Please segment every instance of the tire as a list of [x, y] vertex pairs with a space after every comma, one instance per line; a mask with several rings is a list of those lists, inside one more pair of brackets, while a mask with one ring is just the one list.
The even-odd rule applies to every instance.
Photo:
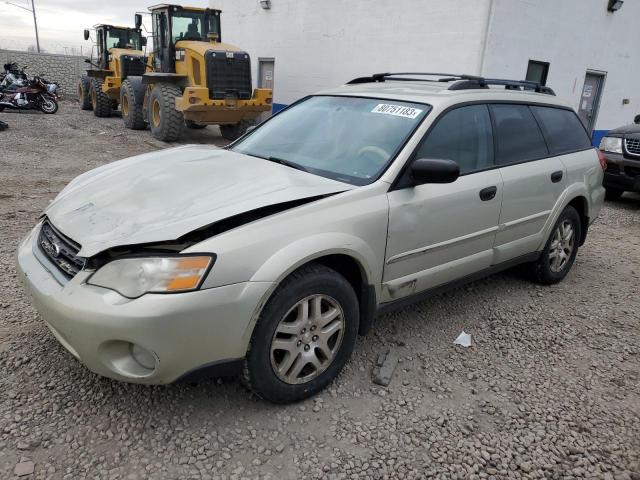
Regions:
[[205, 124], [200, 124], [190, 120], [185, 120], [185, 125], [187, 128], [197, 130], [202, 129], [204, 129], [208, 126]]
[[[359, 309], [357, 297], [352, 287], [344, 277], [335, 271], [319, 264], [312, 263], [302, 267], [287, 277], [276, 289], [262, 311], [254, 329], [244, 362], [243, 381], [257, 396], [274, 403], [288, 403], [303, 400], [321, 391], [338, 375], [353, 351], [359, 326]], [[304, 323], [299, 317], [301, 307], [296, 306], [306, 302], [315, 305], [319, 304], [325, 316], [332, 307], [337, 315], [323, 327], [314, 325], [313, 313]], [[324, 343], [316, 336], [330, 328]], [[277, 344], [290, 346], [291, 350], [278, 349]], [[308, 304], [307, 312], [315, 312], [314, 308]], [[302, 359], [315, 359], [316, 365]], [[279, 374], [276, 370], [277, 366], [282, 369]], [[297, 322], [303, 322], [297, 326], [292, 324]], [[323, 351], [330, 353], [323, 355]]]
[[621, 197], [624, 192], [624, 190], [617, 189], [613, 188], [606, 188], [605, 191], [605, 199], [608, 200], [617, 200]]
[[103, 118], [106, 117], [110, 117], [112, 113], [112, 101], [102, 90], [103, 81], [94, 77], [91, 81], [91, 96], [92, 108], [95, 116]]
[[[549, 285], [557, 283], [564, 279], [570, 270], [575, 260], [579, 246], [582, 233], [582, 225], [580, 217], [577, 211], [572, 206], [567, 206], [561, 214], [553, 228], [539, 259], [531, 265], [532, 273], [535, 281], [542, 284]], [[562, 232], [567, 232], [566, 225], [570, 225], [572, 231], [570, 243], [565, 237]]]
[[255, 120], [241, 120], [239, 123], [231, 125], [220, 125], [220, 130], [222, 135], [226, 140], [233, 141], [244, 135], [247, 129], [255, 124]]
[[174, 85], [166, 83], [158, 83], [153, 89], [149, 97], [148, 108], [148, 118], [152, 134], [156, 139], [167, 142], [177, 141], [181, 137], [184, 127], [184, 121], [183, 114], [175, 108], [175, 98], [182, 95], [181, 90]]
[[46, 114], [54, 114], [58, 111], [59, 107], [58, 102], [54, 98], [42, 97], [41, 102], [39, 105], [39, 109]]
[[126, 79], [122, 84], [120, 96], [120, 102], [122, 113], [122, 118], [126, 128], [136, 130], [145, 130], [147, 125], [143, 117], [143, 106], [144, 98], [136, 98], [136, 90], [130, 80]]
[[90, 78], [86, 76], [82, 76], [78, 84], [78, 99], [81, 110], [86, 110], [84, 111], [92, 110], [91, 96], [90, 93], [91, 83]]

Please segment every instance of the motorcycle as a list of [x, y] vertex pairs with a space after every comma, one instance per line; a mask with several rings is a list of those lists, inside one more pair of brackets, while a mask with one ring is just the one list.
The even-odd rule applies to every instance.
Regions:
[[57, 84], [46, 80], [38, 76], [20, 82], [16, 82], [0, 90], [0, 112], [6, 108], [16, 110], [39, 110], [46, 114], [55, 114], [59, 108], [58, 105]]

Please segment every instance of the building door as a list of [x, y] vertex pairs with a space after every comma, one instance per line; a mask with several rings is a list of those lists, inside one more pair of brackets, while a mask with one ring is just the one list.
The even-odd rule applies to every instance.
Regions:
[[[273, 90], [274, 86], [274, 74], [275, 58], [258, 58], [258, 88], [267, 88]], [[260, 121], [265, 121], [270, 115], [271, 117], [271, 112], [264, 112], [259, 118]]]
[[589, 132], [593, 131], [597, 116], [599, 104], [605, 77], [604, 73], [588, 71], [586, 74], [578, 111], [579, 118]]

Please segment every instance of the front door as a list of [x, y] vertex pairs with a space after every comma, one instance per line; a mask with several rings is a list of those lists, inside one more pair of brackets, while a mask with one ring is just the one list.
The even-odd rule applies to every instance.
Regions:
[[442, 115], [415, 153], [413, 158], [453, 159], [460, 165], [461, 176], [451, 184], [426, 184], [393, 190], [387, 194], [390, 208], [387, 247], [383, 280], [382, 302], [386, 302], [442, 285], [492, 266], [493, 254], [492, 249], [498, 225], [502, 198], [502, 178], [498, 169], [493, 169], [493, 137], [487, 105], [472, 105], [454, 109]]
[[585, 78], [584, 85], [582, 91], [578, 113], [579, 117], [587, 130], [590, 132], [594, 130], [601, 95], [605, 77], [605, 73], [587, 72]]
[[[258, 88], [264, 88], [273, 90], [274, 86], [274, 76], [275, 58], [260, 58], [258, 61]], [[259, 118], [260, 121], [265, 121], [270, 115], [271, 117], [271, 112], [263, 112]]]

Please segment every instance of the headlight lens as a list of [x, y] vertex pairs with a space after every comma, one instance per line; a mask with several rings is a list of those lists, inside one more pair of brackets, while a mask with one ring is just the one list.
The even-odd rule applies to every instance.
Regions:
[[622, 153], [622, 139], [617, 137], [606, 137], [606, 136], [602, 138], [599, 148], [602, 151], [616, 153]]
[[89, 279], [87, 283], [93, 285], [112, 289], [129, 298], [136, 298], [146, 293], [176, 293], [198, 289], [214, 260], [214, 256], [204, 255], [182, 255], [171, 257], [154, 257], [128, 258], [115, 260], [108, 263], [95, 272]]

